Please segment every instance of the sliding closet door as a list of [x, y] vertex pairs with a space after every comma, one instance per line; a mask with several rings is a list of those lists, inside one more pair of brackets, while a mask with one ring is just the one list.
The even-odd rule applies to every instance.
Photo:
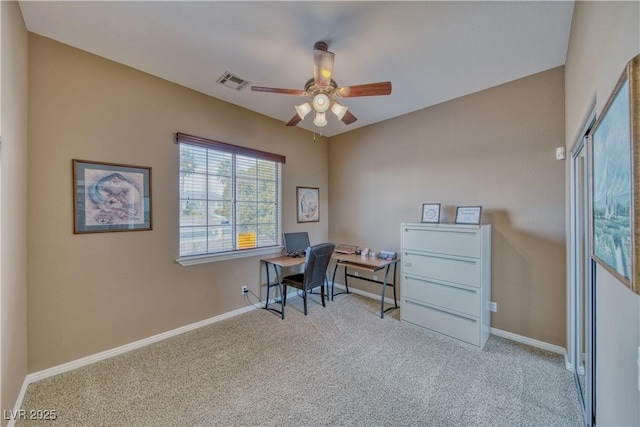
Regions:
[[570, 352], [579, 396], [582, 406], [585, 425], [593, 426], [593, 324], [593, 286], [589, 244], [589, 201], [587, 140], [585, 136], [574, 148], [572, 152], [571, 177], [572, 194], [571, 207], [571, 254], [571, 325]]

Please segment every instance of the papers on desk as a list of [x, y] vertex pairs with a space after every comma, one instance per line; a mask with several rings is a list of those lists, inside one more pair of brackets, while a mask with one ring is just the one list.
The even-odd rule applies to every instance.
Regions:
[[338, 244], [334, 250], [335, 253], [344, 254], [355, 254], [356, 250], [357, 250], [358, 246], [354, 245]]

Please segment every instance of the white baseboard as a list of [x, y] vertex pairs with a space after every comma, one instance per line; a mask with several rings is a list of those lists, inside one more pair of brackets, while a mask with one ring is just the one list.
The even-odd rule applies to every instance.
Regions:
[[538, 348], [558, 354], [565, 355], [567, 350], [563, 347], [551, 344], [509, 332], [498, 329], [492, 327], [490, 332], [494, 335], [532, 346]]
[[[228, 319], [255, 309], [264, 307], [265, 301], [260, 302], [259, 306], [251, 305], [207, 319], [165, 332], [137, 341], [95, 354], [72, 361], [46, 369], [28, 374], [25, 378], [14, 408], [14, 414], [20, 409], [29, 384], [56, 375], [67, 372], [143, 347], [223, 320]], [[287, 296], [291, 298], [296, 296], [297, 290], [294, 288], [288, 292]], [[275, 299], [270, 299], [269, 304], [277, 303]], [[9, 421], [8, 426], [12, 427], [15, 421]]]
[[[121, 346], [72, 361], [46, 369], [28, 374], [25, 378], [14, 408], [16, 415], [21, 407], [28, 385], [34, 382], [60, 374], [110, 358], [181, 334], [251, 311], [259, 307], [252, 305], [245, 307], [207, 319], [181, 327], [137, 341]], [[7, 427], [13, 427], [16, 420], [10, 420]]]
[[[124, 345], [46, 369], [28, 374], [25, 379], [21, 392], [22, 397], [26, 391], [26, 386], [31, 383], [59, 374], [66, 372], [128, 352], [205, 326], [254, 310], [259, 307], [253, 305], [245, 307], [188, 325], [165, 332]], [[351, 292], [375, 299], [379, 299], [378, 295], [353, 288], [349, 291]], [[297, 296], [297, 289], [293, 288], [286, 294], [289, 298]], [[336, 288], [344, 290], [346, 288], [336, 282]], [[270, 304], [277, 303], [275, 299], [270, 299]], [[265, 300], [260, 302], [260, 307], [264, 307]], [[385, 301], [393, 303], [392, 299], [386, 298]], [[19, 399], [21, 404], [22, 398]]]
[[82, 358], [46, 369], [29, 374], [26, 377], [30, 383], [62, 373], [66, 372], [100, 361], [155, 343], [217, 322], [251, 311], [258, 308], [252, 305], [207, 319], [152, 336], [147, 338]]
[[538, 348], [558, 354], [563, 355], [565, 362], [566, 370], [573, 371], [573, 365], [568, 360], [567, 350], [563, 347], [551, 344], [509, 332], [494, 328], [491, 328], [490, 334]]
[[569, 362], [567, 355], [565, 355], [565, 367], [568, 371], [573, 372], [574, 372], [574, 368], [573, 364]]
[[[26, 394], [27, 389], [29, 382], [27, 381], [28, 375], [24, 380], [18, 396], [14, 407], [13, 414], [19, 414], [19, 410], [21, 409], [22, 403]], [[16, 420], [15, 418], [11, 418], [8, 423], [6, 427], [14, 427]], [[3, 416], [5, 415], [3, 410]]]

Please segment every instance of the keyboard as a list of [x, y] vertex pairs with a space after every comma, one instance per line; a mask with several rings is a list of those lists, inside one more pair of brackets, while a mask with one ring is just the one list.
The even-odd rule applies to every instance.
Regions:
[[287, 253], [286, 257], [297, 258], [302, 258], [306, 256], [306, 252], [290, 252], [292, 253]]

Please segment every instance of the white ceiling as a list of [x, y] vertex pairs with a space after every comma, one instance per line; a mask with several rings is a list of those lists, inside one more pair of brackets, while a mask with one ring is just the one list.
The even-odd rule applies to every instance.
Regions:
[[[332, 2], [318, 1], [284, 2], [206, 1], [105, 1], [21, 1], [20, 5], [28, 30], [157, 76], [276, 119], [286, 123], [295, 113], [294, 106], [306, 100], [295, 96], [234, 90], [215, 82], [226, 71], [250, 81], [250, 85], [301, 89], [312, 74], [314, 42], [322, 40], [329, 44], [329, 50], [335, 53], [334, 78], [340, 87], [391, 80], [394, 89], [390, 96], [350, 98], [343, 102], [359, 120], [348, 127], [330, 114], [323, 134], [331, 136], [391, 118], [562, 65], [565, 61], [574, 1], [446, 1]], [[313, 130], [311, 114], [297, 126]]]

